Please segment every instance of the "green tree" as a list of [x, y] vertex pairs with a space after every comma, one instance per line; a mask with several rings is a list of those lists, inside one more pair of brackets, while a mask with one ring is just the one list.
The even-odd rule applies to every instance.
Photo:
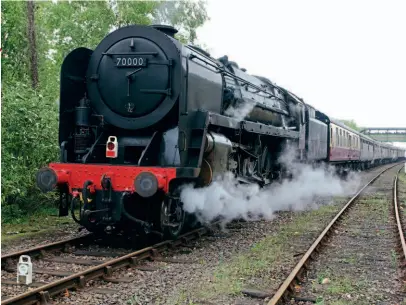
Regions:
[[23, 2], [19, 2], [3, 1], [1, 5], [1, 34], [2, 38], [1, 42], [2, 54], [1, 52], [2, 78], [2, 82], [5, 80], [9, 80], [13, 79], [23, 81], [27, 81], [27, 71], [29, 71], [28, 43], [27, 30], [27, 13], [26, 4]]
[[28, 26], [27, 30], [28, 34], [29, 52], [30, 64], [30, 73], [32, 84], [32, 86], [35, 90], [38, 86], [38, 57], [36, 37], [35, 14], [35, 4], [33, 0], [29, 0], [27, 3], [27, 12]]
[[40, 68], [40, 81], [47, 80], [47, 85], [42, 87], [47, 93], [45, 95], [51, 95], [54, 101], [58, 98], [59, 92], [59, 80], [60, 68], [63, 60], [69, 52], [78, 47], [86, 47], [94, 49], [97, 45], [109, 32], [115, 19], [115, 16], [106, 1], [74, 1], [70, 2], [64, 1], [56, 2], [58, 3], [46, 2], [39, 3], [38, 20], [40, 21], [38, 25], [43, 41], [41, 48], [41, 52], [42, 60]]
[[154, 23], [165, 24], [170, 24], [179, 30], [177, 37], [179, 40], [185, 43], [187, 42], [193, 44], [197, 37], [196, 30], [206, 22], [209, 18], [206, 9], [207, 2], [203, 0], [196, 1], [162, 1], [156, 9], [154, 13]]
[[353, 120], [339, 120], [347, 126], [351, 128], [356, 131], [358, 131], [362, 130], [362, 127], [358, 126], [357, 123]]
[[159, 2], [153, 1], [122, 1], [110, 0], [109, 3], [111, 9], [114, 13], [116, 17], [114, 23], [113, 21], [114, 28], [117, 28], [133, 24], [150, 25], [152, 20], [153, 15], [155, 11], [159, 5]]

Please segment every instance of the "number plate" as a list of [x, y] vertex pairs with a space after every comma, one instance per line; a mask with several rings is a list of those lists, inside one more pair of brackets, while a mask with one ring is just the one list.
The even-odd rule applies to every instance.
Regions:
[[119, 67], [142, 67], [147, 65], [147, 59], [143, 57], [125, 56], [121, 57], [117, 57], [116, 60], [116, 66]]

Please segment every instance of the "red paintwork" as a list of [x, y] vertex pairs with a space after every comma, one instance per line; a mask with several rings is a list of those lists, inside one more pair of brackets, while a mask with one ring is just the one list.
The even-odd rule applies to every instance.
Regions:
[[169, 189], [169, 182], [176, 177], [176, 168], [147, 167], [131, 166], [109, 165], [105, 165], [66, 163], [51, 163], [48, 167], [54, 170], [58, 178], [58, 184], [62, 184], [67, 183], [72, 194], [72, 189], [82, 189], [85, 181], [89, 180], [93, 182], [93, 184], [90, 188], [91, 192], [97, 190], [102, 190], [101, 183], [103, 176], [111, 178], [112, 186], [114, 191], [124, 191], [135, 192], [134, 180], [141, 172], [149, 172], [155, 175], [158, 180], [158, 187], [167, 193]]
[[330, 161], [356, 161], [360, 159], [360, 151], [355, 149], [343, 148], [335, 147], [331, 147], [330, 150]]
[[110, 157], [111, 158], [116, 157], [116, 152], [113, 150], [109, 151], [108, 149], [106, 152], [106, 157]]

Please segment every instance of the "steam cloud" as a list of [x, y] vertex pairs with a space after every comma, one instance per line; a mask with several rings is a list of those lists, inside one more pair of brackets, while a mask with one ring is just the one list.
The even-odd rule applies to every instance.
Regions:
[[316, 167], [295, 162], [291, 150], [286, 150], [278, 161], [294, 175], [292, 180], [284, 180], [280, 183], [273, 183], [270, 187], [261, 188], [257, 185], [240, 184], [230, 172], [216, 178], [209, 186], [202, 188], [194, 188], [190, 184], [181, 191], [181, 199], [184, 204], [185, 211], [196, 214], [199, 221], [205, 223], [220, 218], [224, 224], [236, 219], [255, 220], [263, 218], [272, 219], [277, 211], [315, 209], [320, 205], [315, 202], [317, 198], [333, 196], [347, 196], [353, 194], [359, 186], [359, 177], [352, 172], [345, 181], [336, 176], [332, 167]]
[[239, 121], [241, 121], [245, 119], [255, 107], [255, 103], [243, 102], [245, 103], [241, 103], [235, 107], [231, 106], [226, 109], [224, 113], [227, 115], [232, 117]]

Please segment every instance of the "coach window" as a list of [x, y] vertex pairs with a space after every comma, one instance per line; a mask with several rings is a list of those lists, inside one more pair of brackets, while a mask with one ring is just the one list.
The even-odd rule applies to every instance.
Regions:
[[343, 145], [342, 143], [343, 147], [346, 147], [346, 133], [343, 129]]
[[339, 136], [338, 129], [336, 126], [335, 131], [336, 129], [335, 136], [336, 142], [336, 146], [339, 146]]
[[346, 143], [345, 135], [345, 131], [343, 129], [342, 132], [342, 147], [345, 147]]
[[342, 132], [342, 146], [345, 147], [346, 145], [346, 137], [344, 129]]
[[336, 128], [336, 132], [337, 146], [340, 146], [340, 144], [339, 131], [337, 127]]
[[347, 135], [346, 131], [343, 131], [343, 146], [346, 147], [347, 147]]
[[333, 146], [333, 129], [331, 126], [330, 131], [330, 146]]
[[337, 126], [336, 128], [336, 134], [337, 144], [336, 142], [337, 146], [340, 146], [340, 131], [339, 133]]
[[344, 147], [347, 147], [348, 145], [348, 139], [347, 138], [348, 136], [346, 131], [343, 131], [344, 145]]

